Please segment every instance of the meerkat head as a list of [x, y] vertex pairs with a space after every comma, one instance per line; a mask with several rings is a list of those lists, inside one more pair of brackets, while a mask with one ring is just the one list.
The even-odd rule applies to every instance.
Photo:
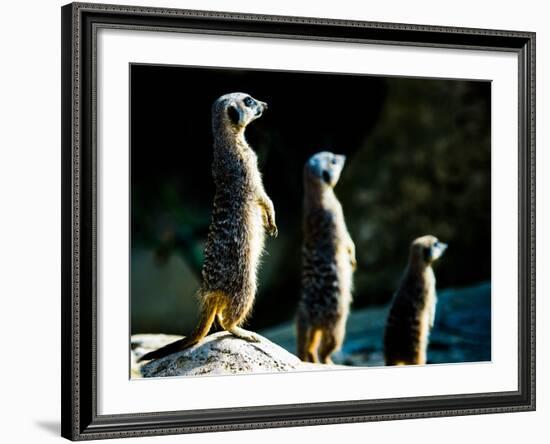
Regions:
[[243, 130], [250, 123], [261, 116], [268, 107], [266, 103], [255, 99], [248, 94], [236, 92], [227, 94], [220, 97], [214, 102], [212, 109], [213, 118], [215, 122], [222, 123], [227, 127], [231, 128], [237, 131]]
[[411, 261], [414, 261], [419, 264], [430, 265], [442, 256], [447, 248], [447, 244], [440, 242], [435, 236], [427, 235], [418, 238], [413, 241], [411, 245]]
[[312, 180], [328, 187], [333, 188], [338, 181], [347, 156], [334, 154], [326, 151], [322, 151], [315, 154], [309, 158], [304, 167], [304, 174], [307, 179]]

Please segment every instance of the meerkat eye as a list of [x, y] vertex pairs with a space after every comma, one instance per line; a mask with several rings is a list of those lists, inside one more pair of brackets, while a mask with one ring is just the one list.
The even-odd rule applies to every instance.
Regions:
[[243, 101], [244, 105], [248, 107], [252, 107], [254, 103], [254, 100], [250, 97], [246, 97]]

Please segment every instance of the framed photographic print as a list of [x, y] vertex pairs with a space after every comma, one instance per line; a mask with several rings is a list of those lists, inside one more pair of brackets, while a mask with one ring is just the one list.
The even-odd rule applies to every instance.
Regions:
[[62, 436], [77, 440], [534, 410], [535, 402], [535, 34], [523, 32], [75, 3], [62, 7]]

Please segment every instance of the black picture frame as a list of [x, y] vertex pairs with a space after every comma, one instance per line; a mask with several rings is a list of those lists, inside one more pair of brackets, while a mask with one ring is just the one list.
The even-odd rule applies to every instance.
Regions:
[[[293, 17], [77, 3], [62, 7], [62, 98], [62, 437], [78, 440], [307, 425], [523, 411], [535, 410], [535, 33], [525, 32]], [[97, 174], [95, 124], [96, 120], [95, 59], [96, 30], [100, 27], [202, 33], [363, 43], [369, 43], [514, 52], [519, 62], [518, 211], [519, 215], [518, 320], [518, 391], [322, 403], [109, 415], [97, 415], [96, 355], [96, 178]]]

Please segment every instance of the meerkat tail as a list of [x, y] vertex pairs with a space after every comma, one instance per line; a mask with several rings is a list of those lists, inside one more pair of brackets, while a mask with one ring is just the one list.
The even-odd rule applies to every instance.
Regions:
[[163, 347], [148, 353], [139, 358], [138, 361], [159, 359], [169, 355], [186, 349], [196, 344], [206, 336], [210, 330], [217, 313], [217, 305], [207, 305], [204, 310], [199, 324], [193, 333], [189, 336], [169, 344]]

